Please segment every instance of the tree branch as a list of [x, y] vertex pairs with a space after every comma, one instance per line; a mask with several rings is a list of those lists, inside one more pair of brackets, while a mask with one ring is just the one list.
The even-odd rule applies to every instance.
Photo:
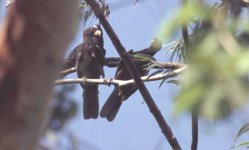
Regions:
[[170, 63], [161, 62], [153, 61], [152, 59], [151, 64], [155, 64], [158, 65], [151, 68], [158, 69], [172, 69], [173, 70], [181, 68], [185, 66], [186, 66], [186, 64], [182, 64], [170, 62]]
[[120, 59], [119, 57], [108, 57], [110, 58], [105, 58], [105, 66], [110, 67], [110, 68], [113, 67], [117, 67], [118, 63], [119, 63]]
[[161, 129], [162, 132], [167, 139], [172, 148], [176, 150], [180, 150], [181, 148], [176, 138], [173, 134], [171, 129], [166, 122], [151, 96], [147, 89], [143, 83], [140, 77], [140, 75], [134, 63], [131, 59], [123, 46], [109, 23], [106, 19], [103, 12], [98, 5], [95, 0], [86, 0], [93, 10], [96, 16], [99, 20], [103, 26], [110, 38], [117, 51], [123, 60], [125, 66], [133, 78], [135, 82], [135, 83], [143, 97], [145, 101], [151, 112], [154, 116]]
[[[107, 79], [90, 79], [79, 78], [75, 79], [65, 79], [57, 80], [55, 83], [55, 85], [73, 84], [92, 84], [96, 84], [111, 85], [111, 84], [120, 86], [124, 86], [129, 84], [133, 84], [135, 83], [133, 79], [129, 80], [125, 80]], [[145, 76], [141, 77], [141, 80], [144, 82], [154, 81], [163, 79], [167, 79], [173, 77], [174, 77], [181, 74], [182, 72], [186, 70], [187, 66], [184, 66], [184, 67], [174, 70], [173, 71], [160, 74], [158, 74], [151, 76]]]

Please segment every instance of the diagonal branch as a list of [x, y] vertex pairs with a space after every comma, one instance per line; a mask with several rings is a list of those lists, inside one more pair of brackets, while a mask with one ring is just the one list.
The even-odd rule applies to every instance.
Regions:
[[99, 20], [103, 26], [110, 38], [117, 51], [123, 60], [125, 67], [126, 67], [133, 78], [148, 107], [149, 107], [150, 111], [154, 116], [161, 129], [162, 132], [167, 139], [172, 148], [176, 150], [180, 150], [181, 148], [176, 138], [173, 134], [171, 129], [168, 125], [160, 111], [156, 105], [150, 94], [140, 78], [140, 75], [134, 63], [131, 59], [123, 46], [109, 23], [106, 19], [103, 12], [98, 5], [95, 0], [86, 0], [93, 10], [96, 16]]

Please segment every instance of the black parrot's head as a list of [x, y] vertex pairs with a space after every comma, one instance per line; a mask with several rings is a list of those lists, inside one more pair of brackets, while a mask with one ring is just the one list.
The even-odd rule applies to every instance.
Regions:
[[159, 38], [155, 37], [154, 37], [151, 43], [151, 46], [149, 47], [151, 47], [153, 51], [157, 52], [158, 51], [162, 48], [162, 42]]
[[104, 48], [103, 32], [102, 31], [100, 26], [98, 25], [94, 25], [94, 26], [87, 28], [83, 33], [84, 43], [83, 41], [83, 46], [84, 48], [80, 51], [86, 51], [91, 57], [91, 58], [96, 60], [100, 63], [99, 64], [103, 65], [105, 61], [105, 57], [106, 51]]
[[101, 27], [98, 25], [94, 25], [94, 26], [87, 28], [83, 33], [84, 42], [85, 41], [87, 41], [97, 45], [102, 48], [103, 48], [103, 35]]
[[102, 32], [100, 26], [95, 25], [86, 29], [85, 30], [83, 33], [83, 37], [85, 38], [94, 37], [98, 38], [102, 36]]

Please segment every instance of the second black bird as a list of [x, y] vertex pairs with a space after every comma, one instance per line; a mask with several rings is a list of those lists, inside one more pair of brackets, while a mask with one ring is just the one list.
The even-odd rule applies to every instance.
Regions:
[[[132, 94], [136, 92], [137, 88], [135, 84], [132, 84], [120, 87], [116, 86], [104, 105], [101, 110], [100, 115], [101, 117], [105, 117], [108, 121], [112, 121], [116, 116], [118, 112], [123, 101], [129, 98]], [[129, 52], [141, 76], [147, 75], [149, 73], [148, 72], [145, 67], [150, 61], [152, 59], [153, 59], [154, 54], [160, 50], [162, 46], [162, 43], [160, 39], [154, 38], [152, 42], [150, 47], [140, 51], [135, 52], [131, 51]], [[117, 70], [115, 75], [115, 79], [124, 80], [126, 80], [133, 79], [124, 65], [123, 61], [121, 60], [118, 65]]]

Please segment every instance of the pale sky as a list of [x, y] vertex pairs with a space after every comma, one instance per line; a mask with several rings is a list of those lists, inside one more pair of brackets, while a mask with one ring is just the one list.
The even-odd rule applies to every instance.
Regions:
[[[102, 118], [98, 118], [97, 120], [83, 120], [82, 113], [83, 112], [79, 111], [78, 117], [73, 120], [69, 127], [73, 131], [77, 130], [76, 135], [88, 141], [103, 150], [141, 150], [166, 150], [170, 149], [169, 145], [160, 130], [152, 114], [150, 113], [139, 92], [136, 92], [123, 104], [117, 116], [113, 122], [109, 122]], [[131, 0], [124, 1], [123, 4], [130, 4], [117, 9], [117, 5], [113, 5], [114, 0], [110, 2], [111, 15], [109, 19], [110, 23], [116, 32], [122, 43], [127, 50], [131, 49], [138, 50], [142, 49], [148, 46], [152, 38], [158, 34], [161, 26], [164, 21], [174, 15], [177, 10], [180, 1], [154, 0], [146, 0], [146, 2], [139, 3], [136, 7], [132, 6]], [[172, 116], [172, 103], [178, 92], [179, 88], [174, 85], [165, 84], [159, 89], [158, 87], [160, 82], [152, 82], [150, 83], [146, 83], [146, 85], [165, 118], [171, 127], [183, 150], [190, 149], [191, 139], [191, 121], [190, 114], [186, 113], [176, 118]], [[233, 140], [239, 128], [243, 123], [243, 118], [237, 118], [231, 117], [232, 119], [224, 121], [209, 122], [201, 120], [199, 130], [199, 150], [209, 150], [211, 145], [214, 150], [228, 149], [228, 148], [233, 145]], [[114, 87], [102, 86], [99, 89], [100, 106], [102, 106]], [[117, 53], [111, 43], [109, 38], [105, 33], [105, 47], [107, 51], [107, 56], [118, 56]], [[161, 61], [168, 61], [169, 54], [165, 48], [159, 52], [155, 57]], [[73, 96], [79, 100], [79, 106], [82, 106], [81, 95], [81, 90], [79, 87]], [[106, 77], [113, 77], [115, 70], [106, 68], [105, 67]], [[81, 31], [75, 43], [75, 44], [81, 42]], [[164, 41], [165, 43], [169, 43], [171, 41]], [[236, 112], [240, 115], [244, 113]]]
[[[122, 106], [117, 116], [113, 122], [109, 122], [103, 118], [99, 118], [95, 120], [84, 120], [82, 116], [82, 89], [77, 85], [77, 90], [71, 95], [76, 99], [80, 109], [77, 115], [69, 124], [66, 128], [74, 134], [80, 139], [87, 141], [102, 150], [167, 150], [171, 148], [161, 132], [159, 127], [142, 98], [138, 91], [128, 99]], [[111, 13], [109, 21], [126, 49], [140, 50], [148, 46], [152, 38], [160, 32], [160, 27], [164, 21], [174, 15], [176, 11], [180, 1], [158, 0], [146, 0], [146, 2], [139, 3], [135, 8], [130, 0], [120, 0], [121, 5], [117, 4], [115, 0], [107, 0], [110, 4]], [[145, 83], [147, 87], [166, 120], [171, 127], [183, 150], [190, 150], [191, 138], [191, 119], [189, 113], [185, 113], [176, 118], [172, 116], [172, 105], [174, 100], [178, 93], [179, 87], [169, 84], [165, 84], [159, 89], [159, 82]], [[209, 122], [201, 119], [199, 129], [199, 144], [198, 148], [201, 150], [218, 150], [227, 149], [233, 145], [233, 140], [240, 127], [245, 122], [248, 111], [236, 111], [233, 116], [224, 121]], [[113, 86], [110, 87], [101, 85], [99, 89], [100, 109], [113, 89]], [[105, 46], [107, 52], [106, 57], [118, 56], [108, 37], [104, 32]], [[169, 54], [166, 49], [162, 49], [155, 57], [161, 61], [168, 61]], [[82, 41], [82, 28], [69, 48], [70, 50]], [[105, 67], [106, 77], [113, 77], [116, 69], [110, 69]], [[5, 11], [5, 7], [1, 6], [1, 12]], [[87, 146], [81, 150], [88, 149]], [[171, 41], [164, 41], [165, 44]], [[1, 5], [4, 5], [1, 0]], [[0, 16], [2, 19], [2, 12]]]

